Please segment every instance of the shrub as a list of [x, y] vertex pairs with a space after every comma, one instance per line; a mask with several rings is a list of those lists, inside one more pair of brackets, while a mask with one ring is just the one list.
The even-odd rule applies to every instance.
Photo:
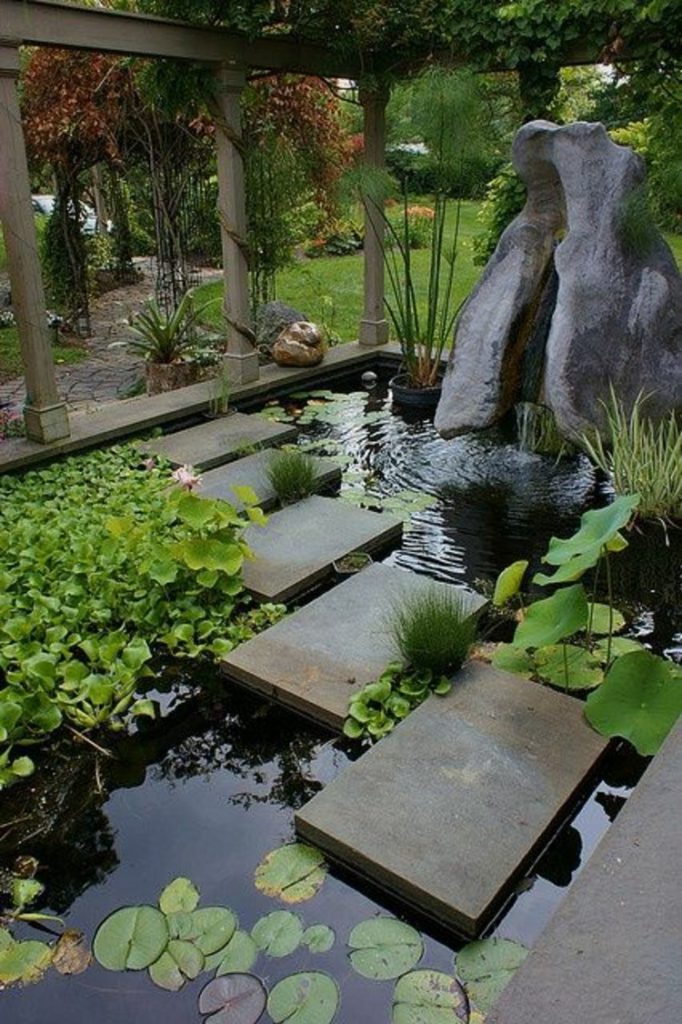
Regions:
[[503, 232], [518, 213], [522, 210], [525, 203], [526, 191], [525, 187], [510, 163], [504, 166], [495, 178], [490, 182], [479, 215], [485, 229], [484, 233], [474, 238], [474, 264], [485, 265], [492, 255]]
[[409, 597], [394, 608], [390, 618], [389, 629], [406, 665], [419, 672], [431, 672], [435, 677], [451, 673], [461, 667], [476, 636], [476, 620], [464, 596], [457, 590], [448, 591], [434, 585], [422, 592]]
[[[406, 232], [409, 248], [414, 249], [428, 248], [431, 244], [433, 234], [435, 214], [432, 208], [425, 206], [408, 206], [404, 212]], [[401, 211], [399, 220], [389, 214], [389, 219], [396, 233], [400, 231], [403, 226], [402, 222], [403, 216]], [[384, 244], [388, 247], [394, 244], [394, 235], [390, 233]]]
[[283, 450], [273, 453], [267, 469], [268, 478], [281, 504], [288, 504], [309, 496], [316, 491], [316, 471], [314, 459], [306, 453], [293, 448], [292, 450]]

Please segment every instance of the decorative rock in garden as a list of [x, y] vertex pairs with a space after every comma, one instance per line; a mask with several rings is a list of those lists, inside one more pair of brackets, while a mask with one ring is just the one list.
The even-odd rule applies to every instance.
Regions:
[[[513, 142], [513, 162], [529, 193], [525, 208], [506, 229], [480, 281], [463, 307], [435, 421], [442, 436], [448, 437], [490, 425], [521, 399], [543, 403], [553, 410], [560, 430], [568, 435], [603, 426], [610, 385], [629, 410], [641, 390], [648, 396], [647, 413], [657, 419], [682, 406], [682, 278], [667, 244], [650, 221], [644, 206], [645, 163], [630, 148], [613, 144], [602, 125], [579, 122], [562, 127], [542, 120], [523, 125]], [[534, 363], [537, 371], [534, 395], [528, 393]]]
[[272, 355], [277, 365], [300, 367], [315, 366], [321, 362], [325, 353], [325, 346], [319, 329], [314, 323], [300, 321], [291, 324], [282, 331], [272, 348]]
[[283, 330], [290, 324], [297, 322], [308, 322], [309, 319], [307, 315], [280, 301], [273, 301], [260, 306], [256, 312], [255, 323], [256, 342], [258, 346], [270, 351]]

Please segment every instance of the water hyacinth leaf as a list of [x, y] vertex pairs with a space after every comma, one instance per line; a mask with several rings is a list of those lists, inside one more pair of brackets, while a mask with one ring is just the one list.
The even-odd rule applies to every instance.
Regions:
[[512, 644], [499, 643], [492, 656], [491, 663], [497, 668], [530, 679], [534, 674], [535, 668], [533, 659], [529, 653], [521, 647], [517, 647]]
[[180, 912], [191, 913], [198, 905], [200, 896], [199, 892], [189, 878], [179, 877], [169, 883], [162, 892], [159, 899], [159, 907], [166, 915]]
[[192, 911], [192, 926], [195, 933], [193, 940], [198, 949], [206, 956], [216, 952], [226, 946], [234, 934], [238, 926], [238, 922], [234, 913], [227, 908], [219, 907], [208, 907]]
[[464, 985], [469, 997], [484, 1014], [488, 1012], [512, 977], [514, 973], [527, 957], [528, 951], [523, 945], [508, 939], [486, 939], [468, 944], [456, 955], [456, 973]]
[[528, 608], [524, 620], [517, 626], [513, 640], [514, 645], [525, 648], [538, 648], [557, 643], [561, 640], [585, 628], [587, 623], [588, 605], [586, 593], [581, 583], [557, 591], [550, 597], [533, 603]]
[[214, 979], [206, 984], [199, 995], [199, 1012], [203, 1015], [210, 1014], [203, 1024], [255, 1024], [261, 1017], [266, 1005], [267, 993], [260, 979], [248, 973], [233, 973]]
[[589, 510], [582, 515], [578, 531], [570, 537], [564, 539], [553, 537], [550, 541], [548, 552], [543, 561], [556, 566], [563, 565], [575, 558], [588, 555], [593, 559], [593, 566], [598, 561], [603, 548], [613, 541], [620, 530], [627, 525], [641, 498], [638, 494], [621, 496], [603, 508]]
[[377, 917], [365, 921], [354, 927], [349, 936], [350, 960], [355, 970], [364, 977], [375, 980], [386, 980], [396, 978], [415, 967], [423, 955], [423, 942], [419, 932], [410, 926], [396, 919], [387, 917]]
[[331, 950], [335, 942], [335, 934], [332, 928], [323, 924], [319, 924], [308, 927], [305, 931], [302, 938], [302, 944], [308, 947], [311, 953], [323, 953]]
[[26, 984], [38, 981], [50, 965], [53, 954], [53, 948], [42, 942], [32, 940], [21, 942], [13, 941], [0, 952], [0, 983], [7, 985], [17, 982]]
[[435, 970], [421, 970], [408, 973], [399, 979], [394, 990], [392, 1016], [392, 1024], [468, 1024], [468, 1000], [460, 984], [454, 977]]
[[131, 970], [142, 970], [148, 967], [158, 959], [168, 943], [169, 935], [166, 919], [163, 913], [155, 907], [141, 905], [121, 908], [107, 917], [98, 928], [93, 943], [93, 952], [98, 962], [107, 969], [112, 971]]
[[312, 898], [320, 888], [326, 876], [327, 871], [323, 855], [317, 850], [303, 843], [292, 843], [279, 848], [266, 855], [256, 869], [255, 876], [255, 886], [266, 895], [277, 898], [286, 903], [293, 904], [303, 902]]
[[258, 958], [258, 948], [251, 935], [246, 932], [239, 930], [234, 935], [226, 947], [214, 956], [222, 957], [216, 967], [216, 976], [238, 972], [244, 973], [250, 971]]
[[267, 1001], [267, 1011], [275, 1024], [332, 1024], [339, 1003], [339, 992], [336, 982], [328, 975], [318, 972], [302, 972], [285, 978], [274, 986]]
[[587, 690], [597, 686], [603, 681], [603, 672], [599, 662], [587, 649], [569, 644], [557, 644], [542, 648], [535, 653], [535, 657], [538, 673], [543, 679], [557, 686], [573, 690]]
[[364, 727], [353, 717], [347, 717], [344, 723], [343, 734], [350, 739], [360, 739], [364, 734]]
[[501, 607], [518, 594], [524, 576], [529, 564], [528, 560], [519, 560], [506, 567], [500, 574], [497, 579], [493, 595], [492, 602], [495, 607]]
[[609, 737], [621, 737], [630, 741], [641, 756], [655, 754], [682, 712], [682, 668], [643, 650], [623, 655], [614, 662], [601, 687], [587, 699], [585, 717], [600, 734]]
[[301, 920], [297, 915], [289, 911], [276, 911], [258, 920], [251, 931], [252, 937], [259, 949], [273, 957], [281, 957], [289, 955], [297, 949], [301, 942], [304, 930]]
[[610, 632], [617, 633], [624, 628], [625, 624], [624, 616], [616, 608], [610, 612], [609, 604], [595, 603], [590, 605], [589, 616], [591, 624], [591, 632], [595, 635], [606, 635]]
[[60, 974], [67, 975], [81, 974], [92, 963], [92, 956], [86, 944], [82, 933], [73, 929], [67, 929], [60, 936], [54, 948], [52, 958], [52, 965]]

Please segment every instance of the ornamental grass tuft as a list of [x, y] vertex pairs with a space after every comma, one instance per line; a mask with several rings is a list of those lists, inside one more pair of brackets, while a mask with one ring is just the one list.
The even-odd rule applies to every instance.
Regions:
[[465, 660], [476, 636], [476, 617], [462, 593], [454, 589], [450, 592], [434, 585], [421, 593], [410, 596], [393, 608], [389, 621], [389, 629], [405, 664], [418, 672], [430, 671], [435, 676], [447, 675], [459, 669]]
[[267, 469], [268, 478], [279, 500], [282, 505], [289, 504], [314, 494], [317, 487], [317, 479], [315, 463], [313, 458], [305, 452], [294, 449], [277, 451], [273, 454]]

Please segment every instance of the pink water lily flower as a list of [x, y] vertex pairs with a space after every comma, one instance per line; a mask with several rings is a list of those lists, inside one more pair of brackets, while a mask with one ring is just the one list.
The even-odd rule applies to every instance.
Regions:
[[156, 467], [156, 461], [154, 457], [150, 457], [142, 461], [142, 466], [145, 470], [150, 471], [154, 470]]
[[201, 476], [197, 474], [192, 466], [188, 465], [183, 465], [175, 470], [170, 477], [183, 488], [189, 491], [196, 489], [201, 483]]

